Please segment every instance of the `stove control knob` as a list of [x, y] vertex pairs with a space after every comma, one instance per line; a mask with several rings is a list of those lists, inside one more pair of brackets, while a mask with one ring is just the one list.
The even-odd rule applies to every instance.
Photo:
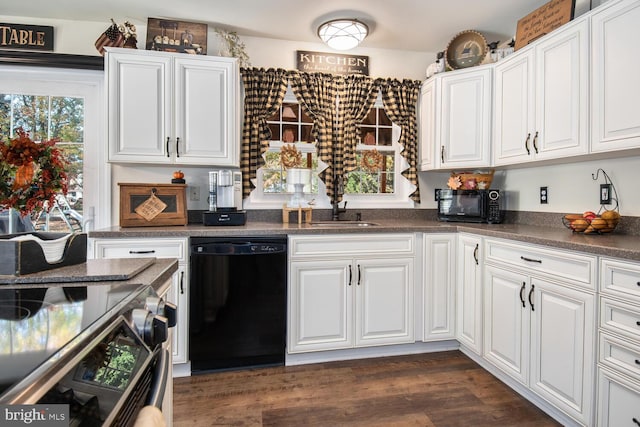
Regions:
[[134, 309], [131, 314], [132, 320], [138, 333], [140, 334], [146, 344], [152, 347], [154, 347], [166, 341], [168, 337], [168, 319], [163, 316], [154, 314], [145, 309]]
[[177, 306], [159, 297], [146, 297], [146, 305], [149, 310], [154, 314], [160, 315], [166, 317], [168, 320], [168, 326], [173, 328], [176, 324], [177, 316]]

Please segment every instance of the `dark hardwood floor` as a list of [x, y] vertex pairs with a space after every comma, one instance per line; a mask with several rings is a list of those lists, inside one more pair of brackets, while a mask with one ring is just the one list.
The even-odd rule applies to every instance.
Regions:
[[558, 426], [556, 422], [460, 352], [447, 352], [327, 363], [288, 367], [276, 367], [213, 373], [174, 379], [174, 425], [192, 427], [207, 426], [466, 426], [480, 427], [485, 426]]

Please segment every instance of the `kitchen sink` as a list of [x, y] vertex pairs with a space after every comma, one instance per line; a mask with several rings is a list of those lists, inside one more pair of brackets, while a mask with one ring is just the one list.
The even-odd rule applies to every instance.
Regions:
[[358, 221], [321, 221], [319, 222], [311, 222], [310, 226], [323, 227], [364, 227], [375, 226], [380, 225], [372, 222]]

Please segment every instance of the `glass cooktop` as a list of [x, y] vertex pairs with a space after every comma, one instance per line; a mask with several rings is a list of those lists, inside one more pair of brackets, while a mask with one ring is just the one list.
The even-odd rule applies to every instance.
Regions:
[[113, 311], [117, 311], [140, 286], [104, 285], [90, 286], [61, 286], [41, 288], [22, 288], [0, 287], [0, 367], [0, 401], [3, 393], [25, 377], [70, 343], [84, 331], [110, 319]]

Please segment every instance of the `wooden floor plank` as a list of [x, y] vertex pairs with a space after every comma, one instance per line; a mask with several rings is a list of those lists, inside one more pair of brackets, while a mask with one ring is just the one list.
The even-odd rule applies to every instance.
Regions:
[[483, 369], [459, 351], [325, 363], [290, 367], [274, 367], [204, 374], [174, 380], [174, 426], [179, 427], [224, 426], [420, 426], [433, 427], [456, 426], [559, 426], [556, 422]]

